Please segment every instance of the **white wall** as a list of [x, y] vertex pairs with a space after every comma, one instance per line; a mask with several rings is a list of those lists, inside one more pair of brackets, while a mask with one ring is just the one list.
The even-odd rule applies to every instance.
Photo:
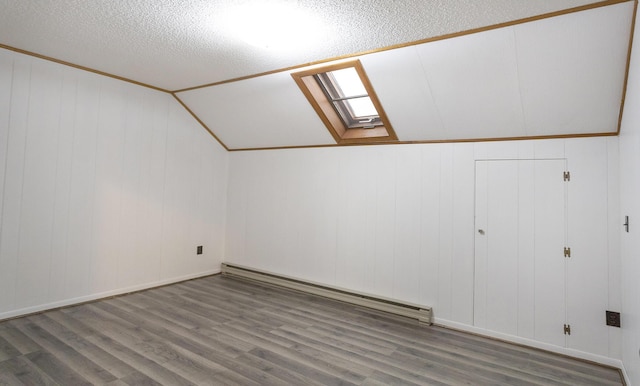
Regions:
[[[228, 155], [208, 133], [199, 126], [171, 95], [5, 50], [0, 52], [0, 319], [42, 309], [127, 291], [218, 271], [223, 251]], [[204, 255], [195, 255], [197, 245], [204, 245]]]
[[[230, 159], [226, 261], [275, 273], [433, 307], [437, 322], [462, 327], [473, 326], [474, 282], [474, 198], [476, 159], [517, 159], [566, 158], [572, 175], [568, 191], [569, 241], [573, 256], [567, 278], [569, 284], [567, 313], [572, 322], [572, 335], [566, 343], [572, 354], [589, 353], [588, 359], [620, 358], [620, 329], [604, 326], [605, 309], [619, 310], [620, 272], [615, 236], [609, 237], [611, 226], [617, 228], [618, 218], [610, 218], [608, 210], [618, 208], [617, 156], [619, 143], [615, 137], [596, 138], [475, 143], [402, 145], [233, 152]], [[581, 320], [588, 320], [590, 328], [581, 330]]]
[[636, 23], [634, 35], [634, 48], [632, 52], [624, 112], [620, 136], [620, 169], [621, 191], [621, 210], [618, 219], [622, 225], [624, 216], [630, 216], [630, 226], [629, 233], [624, 232], [620, 226], [622, 253], [622, 301], [623, 363], [632, 385], [640, 385], [640, 210], [640, 50], [637, 45], [640, 40], [640, 23]]

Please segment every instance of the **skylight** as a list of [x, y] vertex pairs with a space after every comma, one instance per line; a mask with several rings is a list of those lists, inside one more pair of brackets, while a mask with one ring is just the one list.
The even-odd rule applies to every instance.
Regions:
[[373, 104], [361, 79], [354, 67], [347, 68], [318, 74], [315, 75], [316, 79], [325, 92], [328, 99], [332, 101], [334, 107], [345, 123], [348, 128], [360, 127], [371, 128], [381, 124], [378, 112]]
[[350, 143], [393, 140], [397, 139], [371, 86], [362, 66], [359, 61], [347, 62], [295, 73], [292, 76], [338, 143]]

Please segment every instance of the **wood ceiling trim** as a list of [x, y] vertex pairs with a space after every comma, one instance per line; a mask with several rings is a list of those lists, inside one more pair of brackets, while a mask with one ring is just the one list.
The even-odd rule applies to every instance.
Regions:
[[175, 93], [170, 93], [178, 102], [196, 121], [215, 139], [225, 150], [230, 151], [230, 150], [226, 145], [208, 126], [189, 108]]
[[332, 147], [336, 148], [343, 147], [359, 146], [382, 145], [403, 145], [426, 144], [462, 143], [515, 141], [530, 140], [561, 139], [580, 138], [603, 137], [618, 136], [618, 132], [605, 132], [603, 133], [569, 134], [555, 135], [530, 136], [512, 137], [500, 137], [478, 138], [453, 139], [431, 140], [395, 141], [364, 142], [337, 144], [312, 145], [292, 146], [267, 147], [257, 148], [245, 148], [227, 149], [231, 152], [258, 151], [271, 150], [303, 149], [312, 148], [327, 148]]
[[100, 75], [129, 83], [159, 91], [167, 93], [171, 93], [171, 91], [148, 84], [140, 82], [127, 78], [108, 73], [94, 69], [58, 59], [44, 55], [10, 46], [6, 45], [0, 43], [0, 48], [37, 58], [56, 63], [66, 66]]
[[172, 91], [178, 93], [235, 82], [298, 69], [361, 56], [369, 54], [438, 41], [445, 40], [453, 38], [507, 27], [574, 13], [633, 1], [637, 6], [638, 0], [607, 0], [599, 2], [547, 13], [502, 23], [438, 36], [384, 47], [351, 54], [343, 55], [311, 62], [254, 74], [186, 88]]
[[617, 131], [616, 133], [619, 135], [621, 130], [623, 115], [625, 104], [629, 73], [630, 69], [631, 57], [632, 52], [635, 28], [638, 6], [638, 0], [634, 0], [634, 9], [631, 23], [626, 66], [623, 84], [621, 100], [618, 120]]

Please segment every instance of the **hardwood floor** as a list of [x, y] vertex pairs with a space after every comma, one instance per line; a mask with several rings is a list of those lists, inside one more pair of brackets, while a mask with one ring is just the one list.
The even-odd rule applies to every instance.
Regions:
[[304, 385], [622, 385], [620, 373], [616, 370], [547, 353], [442, 328], [418, 326], [417, 322], [309, 295], [220, 276], [212, 276], [128, 295], [43, 313], [0, 323], [0, 385]]

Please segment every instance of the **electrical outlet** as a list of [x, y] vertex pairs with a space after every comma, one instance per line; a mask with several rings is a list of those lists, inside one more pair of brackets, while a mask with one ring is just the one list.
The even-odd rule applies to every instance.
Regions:
[[197, 246], [197, 255], [201, 255], [203, 252], [203, 246]]
[[619, 327], [620, 327], [620, 312], [606, 311], [606, 323], [608, 326]]

